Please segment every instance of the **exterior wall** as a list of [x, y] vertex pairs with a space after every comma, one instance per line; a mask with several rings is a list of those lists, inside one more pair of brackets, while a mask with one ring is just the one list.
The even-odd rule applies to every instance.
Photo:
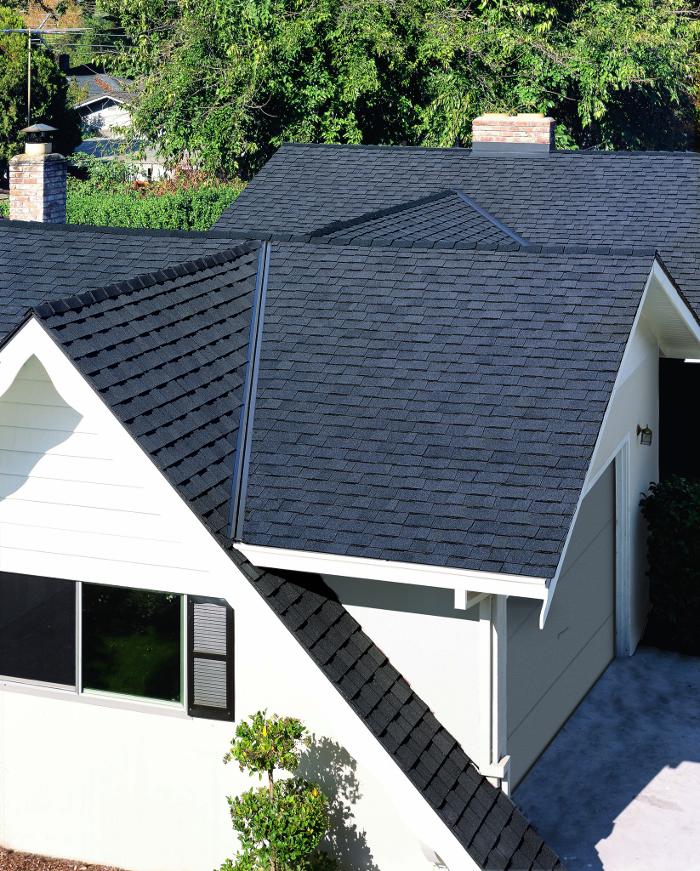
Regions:
[[131, 128], [131, 114], [123, 105], [115, 103], [110, 106], [90, 112], [90, 103], [79, 108], [83, 125], [91, 135], [110, 136], [119, 128]]
[[[45, 574], [76, 579], [225, 597], [236, 611], [236, 718], [242, 718], [260, 709], [300, 717], [316, 736], [306, 773], [317, 779], [332, 799], [332, 850], [347, 871], [430, 870], [436, 851], [452, 871], [469, 871], [476, 867], [433, 811], [260, 597], [61, 355], [50, 366], [59, 394], [36, 359], [30, 359], [0, 401], [0, 570]], [[111, 865], [134, 871], [210, 871], [236, 850], [225, 797], [250, 785], [237, 768], [220, 762], [236, 724], [196, 720], [173, 708], [3, 682], [0, 686], [0, 845]]]
[[507, 696], [508, 752], [511, 757], [511, 785], [515, 786], [551, 740], [614, 656], [615, 590], [615, 527], [614, 468], [609, 467], [583, 501], [571, 540], [550, 613], [544, 629], [538, 630], [539, 604], [512, 597], [508, 602]]
[[127, 584], [148, 588], [170, 587], [172, 592], [185, 592], [197, 587], [207, 575], [197, 555], [189, 549], [181, 527], [175, 527], [163, 513], [158, 492], [144, 482], [138, 470], [118, 463], [119, 447], [102, 432], [98, 421], [71, 408], [57, 392], [41, 363], [35, 357], [28, 360], [0, 402], [0, 570], [106, 583]]
[[36, 157], [23, 154], [13, 157], [10, 162], [10, 219], [51, 223], [66, 223], [66, 161], [60, 154], [52, 154]]
[[[646, 574], [646, 528], [639, 506], [640, 497], [659, 476], [658, 452], [659, 434], [659, 384], [658, 380], [659, 354], [658, 344], [648, 324], [642, 319], [632, 336], [608, 414], [589, 472], [589, 478], [594, 478], [607, 464], [623, 442], [628, 444], [628, 484], [626, 492], [621, 493], [622, 511], [626, 510], [630, 521], [628, 538], [630, 598], [630, 649], [626, 652], [633, 653], [644, 631], [649, 605], [648, 580]], [[636, 434], [637, 424], [650, 426], [653, 432], [652, 446], [642, 446]]]
[[[477, 763], [490, 763], [482, 732], [489, 714], [479, 703], [480, 671], [491, 666], [480, 654], [481, 631], [478, 606], [463, 612], [454, 608], [454, 594], [452, 590], [406, 585], [362, 579], [324, 576], [324, 580], [337, 594], [340, 600], [439, 718]], [[489, 681], [488, 670], [484, 679]]]

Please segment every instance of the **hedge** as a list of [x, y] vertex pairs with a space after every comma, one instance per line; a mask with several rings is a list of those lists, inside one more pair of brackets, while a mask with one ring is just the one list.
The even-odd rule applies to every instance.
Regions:
[[644, 642], [660, 648], [676, 650], [690, 655], [700, 655], [700, 482], [673, 477], [662, 482], [653, 484], [640, 503], [648, 528], [647, 548], [648, 552], [648, 573], [650, 581], [651, 610]]
[[[67, 223], [109, 226], [193, 230], [207, 231], [239, 194], [239, 188], [227, 185], [183, 189], [151, 196], [137, 191], [111, 192], [96, 190], [88, 185], [72, 184], [69, 189], [67, 197]], [[0, 217], [9, 217], [9, 200], [0, 200]]]
[[130, 190], [117, 192], [96, 190], [87, 185], [83, 191], [80, 184], [73, 184], [69, 190], [67, 198], [67, 223], [131, 227], [191, 230], [208, 230], [238, 195], [239, 189], [226, 185], [183, 189], [156, 195], [149, 195]]

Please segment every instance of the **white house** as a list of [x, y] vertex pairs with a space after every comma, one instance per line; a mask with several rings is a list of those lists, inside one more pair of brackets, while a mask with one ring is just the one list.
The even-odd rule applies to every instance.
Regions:
[[643, 631], [647, 605], [639, 495], [659, 474], [659, 360], [700, 357], [690, 224], [700, 200], [689, 198], [688, 221], [668, 223], [669, 203], [698, 183], [695, 155], [568, 155], [551, 151], [551, 119], [498, 117], [475, 127], [474, 151], [291, 145], [280, 150], [210, 234], [175, 234], [12, 222], [0, 222], [0, 323], [5, 334], [0, 357], [0, 845], [145, 871], [206, 871], [235, 851], [224, 797], [245, 788], [243, 777], [220, 762], [237, 720], [261, 708], [301, 717], [317, 737], [309, 769], [333, 799], [330, 848], [345, 869], [563, 869], [508, 796], [613, 657], [632, 654]]

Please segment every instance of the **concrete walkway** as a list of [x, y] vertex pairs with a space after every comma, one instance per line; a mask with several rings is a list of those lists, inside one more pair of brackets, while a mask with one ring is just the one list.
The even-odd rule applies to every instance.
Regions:
[[642, 647], [632, 658], [615, 660], [515, 792], [513, 798], [571, 871], [595, 869], [607, 871], [689, 871], [700, 868], [700, 658], [692, 658]]

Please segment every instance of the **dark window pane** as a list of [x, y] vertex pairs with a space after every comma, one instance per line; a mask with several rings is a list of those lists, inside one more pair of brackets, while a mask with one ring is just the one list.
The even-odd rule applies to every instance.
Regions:
[[83, 688], [169, 701], [181, 701], [181, 597], [178, 595], [88, 584], [82, 586], [82, 648]]
[[0, 573], [0, 675], [64, 685], [75, 685], [75, 623], [76, 613], [75, 584], [71, 581], [4, 573]]

